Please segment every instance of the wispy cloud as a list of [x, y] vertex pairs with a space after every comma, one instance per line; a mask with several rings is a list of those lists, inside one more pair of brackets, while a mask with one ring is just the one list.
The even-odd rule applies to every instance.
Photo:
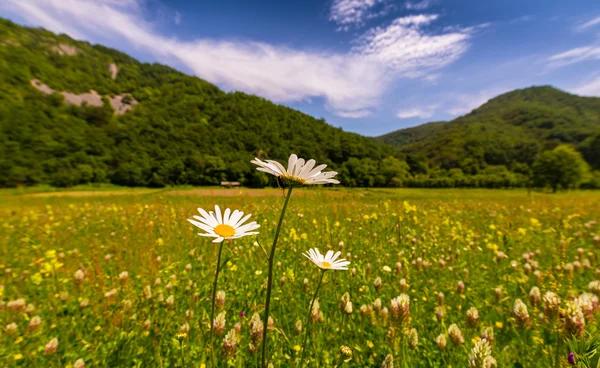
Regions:
[[581, 31], [583, 31], [596, 26], [600, 26], [600, 16], [597, 17], [592, 19], [576, 27], [576, 30]]
[[435, 4], [434, 0], [422, 0], [420, 1], [407, 1], [404, 5], [405, 8], [409, 10], [424, 10], [430, 7]]
[[548, 59], [550, 66], [556, 67], [560, 67], [573, 64], [590, 60], [600, 59], [600, 45], [591, 45], [582, 47], [574, 48], [564, 52], [550, 56]]
[[453, 95], [450, 99], [449, 105], [446, 109], [447, 113], [452, 116], [458, 116], [467, 114], [484, 104], [492, 98], [504, 92], [504, 90], [495, 89], [493, 90], [485, 90], [470, 94], [463, 94]]
[[8, 0], [0, 4], [1, 11], [18, 15], [30, 24], [42, 26], [52, 31], [66, 33], [76, 38], [120, 44], [127, 43], [141, 51], [152, 54], [157, 61], [172, 65], [181, 65], [196, 75], [229, 90], [238, 90], [259, 95], [277, 102], [296, 102], [318, 97], [325, 99], [326, 108], [341, 117], [356, 118], [367, 116], [381, 104], [382, 96], [401, 78], [430, 77], [439, 75], [433, 72], [458, 58], [467, 49], [471, 30], [461, 30], [434, 34], [424, 30], [426, 26], [437, 19], [437, 15], [419, 15], [397, 19], [388, 27], [376, 28], [366, 33], [348, 53], [298, 49], [261, 42], [201, 38], [185, 41], [163, 36], [145, 18], [141, 0]]
[[405, 119], [414, 118], [427, 119], [431, 118], [439, 107], [439, 105], [429, 105], [427, 106], [417, 107], [413, 107], [405, 109], [399, 110], [396, 115], [398, 118]]
[[600, 76], [596, 75], [596, 77], [592, 76], [590, 80], [577, 87], [572, 89], [571, 92], [580, 95], [587, 96], [600, 97]]
[[387, 6], [388, 0], [334, 0], [331, 6], [329, 19], [339, 25], [338, 30], [344, 30], [346, 31], [352, 28], [364, 25], [366, 20], [375, 18], [387, 14], [391, 8]]
[[404, 76], [411, 77], [416, 77], [425, 75], [432, 70], [441, 68], [456, 60], [468, 49], [471, 36], [473, 29], [457, 29], [443, 33], [431, 33], [426, 30], [426, 26], [438, 19], [438, 15], [432, 14], [422, 14], [398, 18], [386, 27], [377, 27], [369, 31], [357, 40], [352, 52], [362, 55], [367, 55], [385, 64]]

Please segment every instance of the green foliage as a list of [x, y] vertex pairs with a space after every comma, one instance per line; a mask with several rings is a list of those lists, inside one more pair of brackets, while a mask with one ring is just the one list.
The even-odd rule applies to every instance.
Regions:
[[576, 188], [586, 177], [589, 170], [587, 164], [583, 159], [580, 153], [570, 146], [566, 145], [561, 145], [550, 151], [546, 151], [539, 155], [533, 166], [534, 179], [539, 186], [550, 186], [555, 193], [559, 187], [565, 189]]

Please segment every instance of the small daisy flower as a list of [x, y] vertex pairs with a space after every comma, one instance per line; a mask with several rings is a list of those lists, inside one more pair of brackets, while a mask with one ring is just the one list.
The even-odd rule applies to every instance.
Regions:
[[321, 172], [328, 166], [324, 164], [316, 166], [316, 161], [312, 159], [306, 161], [295, 154], [291, 154], [288, 160], [288, 166], [287, 171], [278, 161], [269, 160], [263, 161], [256, 158], [250, 162], [258, 166], [257, 170], [271, 174], [277, 177], [281, 184], [285, 186], [298, 187], [304, 185], [331, 184], [339, 184], [338, 180], [332, 179], [338, 174], [335, 171]]
[[260, 227], [255, 221], [245, 224], [244, 223], [250, 218], [250, 214], [244, 216], [244, 212], [237, 210], [232, 211], [228, 208], [222, 213], [220, 208], [217, 204], [214, 211], [207, 212], [201, 208], [197, 209], [202, 216], [192, 216], [196, 220], [188, 219], [188, 221], [204, 231], [204, 233], [198, 233], [199, 236], [211, 237], [215, 238], [214, 243], [219, 243], [226, 239], [236, 239], [244, 236], [255, 235], [259, 232], [252, 232]]
[[347, 266], [351, 263], [343, 259], [338, 259], [341, 252], [334, 253], [331, 249], [325, 254], [327, 255], [322, 255], [317, 248], [311, 248], [308, 252], [303, 254], [306, 257], [310, 260], [316, 265], [323, 270], [348, 270]]

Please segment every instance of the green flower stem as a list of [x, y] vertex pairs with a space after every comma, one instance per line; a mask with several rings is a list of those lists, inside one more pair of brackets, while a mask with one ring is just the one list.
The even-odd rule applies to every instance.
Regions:
[[215, 368], [214, 355], [214, 346], [213, 342], [214, 334], [214, 317], [218, 278], [221, 266], [221, 259], [224, 241], [222, 241], [219, 246], [217, 265], [213, 286], [212, 301], [210, 321], [209, 320], [210, 326], [210, 337], [211, 359], [212, 367]]
[[323, 278], [324, 278], [325, 270], [321, 270], [321, 277], [319, 278], [319, 282], [312, 299], [309, 307], [305, 326], [304, 339], [302, 349], [302, 354], [300, 363], [300, 367], [303, 367], [306, 348], [306, 344], [308, 336], [308, 332], [311, 312], [318, 292], [322, 284]]
[[292, 193], [292, 186], [290, 186], [284, 203], [275, 234], [268, 261], [268, 270], [267, 289], [265, 307], [263, 337], [263, 341], [261, 363], [261, 367], [266, 368], [267, 366], [266, 358], [267, 350], [267, 344], [268, 322], [270, 307], [270, 303], [272, 287], [274, 258], [277, 242], [288, 203]]

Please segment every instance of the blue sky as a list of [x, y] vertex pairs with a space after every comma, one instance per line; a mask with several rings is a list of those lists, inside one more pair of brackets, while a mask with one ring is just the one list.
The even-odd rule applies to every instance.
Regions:
[[514, 89], [547, 84], [580, 95], [600, 96], [600, 5], [597, 0], [327, 0], [252, 0], [189, 1], [175, 0], [6, 0], [0, 4], [0, 15], [21, 24], [37, 26], [122, 50], [143, 61], [160, 62], [207, 80], [228, 91], [238, 90], [258, 95], [325, 119], [332, 125], [370, 136], [431, 121], [448, 120], [470, 111], [496, 95]]

